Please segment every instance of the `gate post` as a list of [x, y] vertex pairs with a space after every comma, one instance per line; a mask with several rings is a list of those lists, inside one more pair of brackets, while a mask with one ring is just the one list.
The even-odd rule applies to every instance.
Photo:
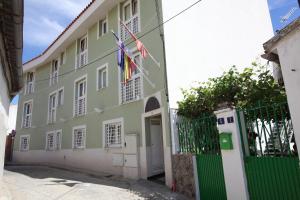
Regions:
[[[245, 171], [241, 138], [240, 133], [238, 121], [237, 111], [231, 108], [228, 108], [216, 111], [215, 111], [218, 121], [218, 128], [220, 136], [220, 143], [223, 165], [224, 174], [226, 189], [227, 199], [231, 199], [248, 200], [249, 198], [248, 190], [247, 185], [247, 181]], [[231, 139], [232, 143], [229, 143]]]

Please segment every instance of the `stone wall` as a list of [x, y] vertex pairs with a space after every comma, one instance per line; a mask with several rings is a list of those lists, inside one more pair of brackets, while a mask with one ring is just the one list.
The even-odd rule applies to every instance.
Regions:
[[173, 176], [176, 183], [176, 191], [181, 193], [192, 199], [195, 199], [195, 183], [194, 178], [193, 159], [193, 155], [191, 154], [176, 154], [178, 155], [173, 155], [172, 160], [173, 158]]

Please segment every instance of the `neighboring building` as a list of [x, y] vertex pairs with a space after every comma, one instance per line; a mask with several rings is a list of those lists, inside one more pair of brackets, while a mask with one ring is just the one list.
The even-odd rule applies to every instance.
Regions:
[[[283, 80], [285, 87], [290, 111], [293, 123], [294, 132], [297, 145], [300, 144], [300, 106], [299, 102], [300, 96], [300, 89], [299, 91], [300, 83], [300, 58], [299, 54], [300, 50], [300, 17], [294, 21], [283, 29], [275, 36], [264, 44], [265, 53], [262, 57], [272, 62], [281, 69]], [[298, 155], [300, 155], [299, 148], [298, 150]]]
[[157, 29], [144, 36], [141, 40], [152, 54], [161, 64], [160, 68], [155, 65], [151, 59], [143, 59], [132, 43], [130, 48], [134, 53], [136, 62], [142, 66], [144, 73], [154, 85], [150, 84], [140, 71], [136, 71], [129, 82], [125, 84], [121, 79], [115, 51], [117, 47], [115, 39], [109, 30], [114, 30], [120, 37], [128, 42], [129, 35], [118, 21], [119, 17], [128, 25], [131, 30], [139, 36], [145, 33], [162, 22], [161, 1], [136, 0], [116, 1], [107, 0], [101, 1], [93, 0], [84, 10], [42, 54], [23, 65], [25, 86], [20, 95], [16, 129], [17, 133], [14, 149], [14, 161], [25, 163], [39, 163], [71, 168], [122, 175], [131, 178], [147, 178], [165, 172], [167, 185], [171, 186], [172, 181], [170, 135], [163, 43], [163, 33], [161, 29]]
[[[206, 81], [210, 78], [220, 76], [224, 71], [229, 69], [232, 65], [236, 65], [240, 70], [251, 65], [259, 57], [263, 51], [261, 44], [273, 35], [272, 25], [267, 0], [203, 0], [183, 14], [166, 24], [164, 27], [166, 42], [166, 59], [168, 74], [168, 85], [170, 96], [170, 108], [178, 108], [177, 101], [182, 100], [183, 96], [180, 88], [188, 89], [200, 82]], [[195, 2], [194, 0], [163, 0], [164, 21]]]
[[0, 87], [1, 85], [0, 94], [0, 179], [2, 178], [4, 161], [4, 156], [6, 136], [9, 128], [8, 119], [10, 102], [13, 96], [15, 96], [21, 87], [23, 83], [22, 78], [22, 59], [23, 17], [23, 0], [18, 0], [10, 1], [0, 0]]

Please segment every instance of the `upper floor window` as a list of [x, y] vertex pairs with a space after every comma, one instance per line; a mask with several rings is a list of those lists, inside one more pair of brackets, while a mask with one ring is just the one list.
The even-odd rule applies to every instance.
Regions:
[[86, 78], [84, 78], [76, 82], [75, 83], [75, 91], [74, 108], [74, 116], [81, 116], [86, 114], [86, 95]]
[[103, 66], [98, 68], [97, 71], [97, 90], [99, 90], [107, 87], [108, 83], [108, 76], [107, 69], [107, 65], [105, 65]]
[[34, 92], [34, 72], [27, 72], [26, 77], [26, 81], [25, 88], [26, 86], [25, 90], [25, 94], [30, 94]]
[[103, 122], [104, 133], [105, 139], [105, 147], [121, 147], [122, 145], [122, 119], [117, 119], [115, 120], [114, 120]]
[[33, 101], [31, 100], [24, 103], [23, 111], [23, 115], [22, 126], [24, 128], [30, 128], [32, 123], [32, 113]]
[[[123, 4], [122, 11], [122, 19], [124, 23], [131, 32], [135, 34], [139, 32], [140, 31], [140, 27], [139, 10], [139, 0], [129, 0]], [[129, 37], [130, 39], [130, 34], [128, 32], [125, 28], [125, 27], [120, 24], [121, 29], [121, 36], [122, 40], [127, 40]]]
[[65, 64], [66, 60], [66, 52], [65, 51], [61, 53], [60, 56], [60, 65], [61, 65]]
[[48, 123], [54, 123], [56, 120], [56, 114], [57, 100], [57, 96], [56, 92], [52, 94], [49, 97], [49, 105], [48, 110], [49, 108], [48, 115]]
[[98, 28], [99, 28], [98, 33], [98, 37], [100, 37], [106, 34], [108, 30], [108, 25], [107, 18], [104, 19], [99, 21]]
[[84, 149], [85, 147], [86, 131], [86, 127], [84, 126], [79, 126], [81, 127], [77, 127], [73, 128], [73, 149]]
[[[142, 81], [142, 77], [140, 72], [137, 68], [132, 74], [132, 78], [126, 83], [123, 82], [123, 80], [121, 80], [121, 99], [122, 103], [126, 103], [134, 101], [141, 99], [143, 94]], [[139, 67], [143, 67], [141, 65], [141, 58], [140, 54], [135, 54], [134, 57], [134, 61]]]
[[28, 135], [21, 135], [20, 138], [20, 151], [28, 151], [29, 149], [30, 136]]
[[64, 103], [64, 89], [62, 88], [58, 90], [58, 95], [57, 93], [58, 97], [58, 101], [57, 104], [58, 106], [62, 106]]
[[81, 38], [78, 43], [77, 50], [78, 53], [77, 58], [77, 68], [79, 68], [85, 66], [88, 62], [88, 43], [87, 36], [85, 36]]
[[54, 84], [58, 83], [58, 77], [59, 63], [57, 59], [52, 61], [50, 76], [50, 85], [54, 85]]
[[46, 150], [51, 151], [57, 150], [61, 149], [61, 136], [62, 132], [61, 130], [57, 130], [57, 131], [48, 132], [46, 135]]

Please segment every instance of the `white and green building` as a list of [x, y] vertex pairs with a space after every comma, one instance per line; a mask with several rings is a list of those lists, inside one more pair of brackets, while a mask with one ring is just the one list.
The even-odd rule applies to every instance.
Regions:
[[[25, 85], [20, 95], [14, 150], [14, 161], [20, 163], [31, 163], [51, 165], [67, 168], [79, 169], [96, 173], [105, 172], [135, 179], [150, 177], [162, 173], [166, 174], [166, 184], [170, 186], [172, 182], [171, 148], [165, 63], [163, 29], [158, 28], [151, 32], [147, 32], [162, 23], [161, 0], [113, 0], [93, 0], [84, 10], [42, 54], [23, 65]], [[135, 60], [143, 70], [134, 72], [131, 80], [126, 84], [122, 82], [120, 69], [117, 65], [116, 51], [117, 47], [115, 39], [109, 30], [114, 30], [127, 44], [131, 42], [130, 36], [119, 23], [119, 17], [138, 36], [144, 35], [141, 40], [152, 54], [160, 63], [160, 68], [150, 58], [142, 59], [133, 42], [128, 46], [135, 55]], [[151, 84], [146, 79], [150, 80]]]

